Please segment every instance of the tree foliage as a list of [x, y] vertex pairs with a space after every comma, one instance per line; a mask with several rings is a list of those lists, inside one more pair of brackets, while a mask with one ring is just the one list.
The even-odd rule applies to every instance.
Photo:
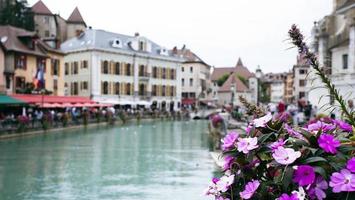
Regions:
[[0, 11], [0, 25], [11, 25], [16, 27], [23, 28], [27, 30], [32, 31], [34, 30], [34, 22], [33, 13], [28, 5], [27, 0], [5, 0], [3, 3], [2, 9]]
[[220, 77], [217, 81], [218, 86], [221, 87], [229, 77], [229, 74], [224, 74], [224, 75]]

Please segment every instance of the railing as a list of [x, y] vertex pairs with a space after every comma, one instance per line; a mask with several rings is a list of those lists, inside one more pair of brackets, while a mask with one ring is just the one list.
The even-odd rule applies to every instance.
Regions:
[[139, 77], [150, 77], [150, 73], [146, 72], [141, 72], [140, 70], [139, 75]]

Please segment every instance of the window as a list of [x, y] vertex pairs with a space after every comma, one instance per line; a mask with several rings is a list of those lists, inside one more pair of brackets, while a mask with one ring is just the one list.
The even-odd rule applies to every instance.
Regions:
[[153, 85], [152, 88], [152, 96], [157, 96], [157, 85]]
[[153, 67], [153, 78], [157, 78], [157, 67]]
[[184, 72], [184, 67], [182, 67], [182, 72]]
[[131, 95], [131, 85], [132, 84], [128, 83], [126, 85], [126, 95]]
[[173, 86], [171, 86], [170, 91], [170, 96], [175, 96], [175, 87]]
[[88, 88], [88, 82], [87, 81], [83, 81], [82, 83], [81, 81], [80, 88], [82, 90], [87, 90]]
[[103, 87], [102, 85], [103, 89], [103, 94], [106, 95], [108, 94], [108, 82], [106, 81], [104, 82], [103, 83]]
[[16, 77], [15, 80], [15, 84], [16, 88], [24, 88], [25, 86], [25, 77]]
[[139, 43], [139, 50], [142, 51], [144, 50], [144, 43], [145, 42], [141, 41]]
[[118, 62], [116, 62], [115, 67], [115, 74], [118, 75], [120, 74], [120, 63]]
[[50, 35], [50, 33], [47, 29], [44, 34], [46, 36], [44, 37], [49, 37]]
[[115, 84], [115, 94], [118, 95], [120, 94], [120, 84], [121, 83], [117, 82]]
[[78, 88], [79, 90], [78, 86], [78, 82], [74, 82], [73, 84], [72, 82], [72, 91], [71, 89], [72, 95], [78, 95]]
[[6, 89], [10, 89], [11, 87], [11, 77], [10, 76], [6, 76]]
[[108, 66], [108, 61], [104, 61], [103, 64], [102, 68], [103, 66], [103, 72], [104, 74], [108, 74], [108, 69], [109, 71]]
[[162, 79], [166, 79], [166, 68], [162, 68]]
[[88, 68], [88, 61], [87, 60], [83, 60], [81, 63], [81, 68], [85, 68], [83, 69]]
[[45, 16], [44, 18], [44, 22], [45, 24], [49, 24], [49, 16]]
[[162, 86], [162, 96], [166, 96], [166, 86]]
[[54, 91], [58, 90], [58, 80], [54, 79], [53, 82], [53, 90], [56, 90]]
[[193, 79], [191, 77], [189, 82], [190, 86], [193, 86]]
[[26, 56], [24, 55], [15, 55], [15, 69], [24, 69], [25, 71], [26, 67]]
[[69, 63], [65, 63], [65, 75], [69, 75]]
[[348, 54], [344, 54], [342, 57], [342, 61], [343, 69], [348, 69]]
[[193, 71], [193, 67], [191, 65], [190, 70], [191, 74]]
[[73, 74], [78, 74], [78, 62], [74, 62], [74, 65]]
[[145, 85], [143, 84], [139, 84], [139, 94], [140, 96], [144, 96], [145, 94]]
[[43, 69], [43, 72], [46, 72], [46, 59], [44, 58], [37, 58], [37, 69]]
[[186, 79], [182, 78], [182, 86], [186, 85], [185, 84], [185, 80]]
[[59, 66], [59, 62], [61, 62], [57, 59], [51, 59], [51, 75], [54, 75], [58, 76], [59, 74], [59, 68], [60, 70]]
[[127, 76], [131, 76], [131, 65], [132, 64], [128, 63], [126, 65], [126, 74]]
[[305, 85], [305, 80], [299, 80], [299, 86], [305, 86], [306, 84]]
[[170, 74], [170, 79], [173, 80], [175, 79], [175, 70], [173, 69], [171, 69]]
[[306, 74], [307, 72], [307, 70], [301, 69], [300, 69], [299, 73], [302, 74]]
[[140, 65], [139, 68], [139, 76], [141, 76], [141, 77], [145, 76], [145, 66], [144, 65]]

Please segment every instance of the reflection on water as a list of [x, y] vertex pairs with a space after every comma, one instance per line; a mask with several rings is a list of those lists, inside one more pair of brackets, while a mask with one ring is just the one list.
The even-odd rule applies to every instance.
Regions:
[[63, 133], [44, 135], [28, 138], [4, 141], [0, 142], [0, 200], [15, 199], [34, 199], [38, 200], [47, 199], [128, 199], [132, 200], [139, 199], [207, 199], [202, 196], [202, 191], [207, 185], [214, 172], [214, 165], [208, 154], [207, 122], [202, 121], [192, 121], [188, 122], [152, 122], [139, 125], [130, 125], [122, 127], [101, 127], [84, 130], [67, 131]]

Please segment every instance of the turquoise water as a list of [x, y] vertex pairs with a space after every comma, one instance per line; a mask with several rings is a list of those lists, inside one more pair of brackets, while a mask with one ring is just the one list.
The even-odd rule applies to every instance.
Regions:
[[61, 133], [41, 135], [19, 139], [0, 141], [0, 200], [9, 200], [23, 199], [30, 200], [43, 200], [98, 199], [102, 200], [107, 199], [140, 200], [144, 199], [161, 200], [166, 199], [175, 200], [193, 200], [206, 199], [202, 194], [214, 172], [215, 168], [208, 152], [207, 125], [206, 121], [166, 122], [149, 122], [138, 125], [134, 124], [125, 126], [108, 127], [104, 126], [95, 128], [67, 131]]

